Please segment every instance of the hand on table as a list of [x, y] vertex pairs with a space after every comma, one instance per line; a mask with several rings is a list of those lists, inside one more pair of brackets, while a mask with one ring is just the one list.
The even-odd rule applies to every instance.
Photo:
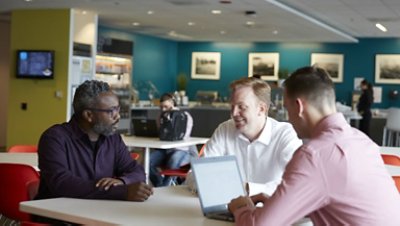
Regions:
[[128, 191], [127, 200], [132, 201], [138, 201], [142, 202], [146, 200], [152, 195], [153, 195], [153, 188], [152, 186], [142, 182], [138, 182], [138, 183], [128, 185]]
[[103, 189], [107, 191], [111, 186], [115, 186], [122, 185], [125, 183], [122, 180], [114, 178], [102, 178], [96, 183], [96, 187]]
[[246, 196], [241, 196], [235, 199], [231, 200], [231, 201], [228, 205], [228, 207], [229, 211], [233, 213], [233, 212], [242, 207], [246, 207], [255, 208], [258, 203], [260, 203], [264, 204], [264, 201], [269, 198], [268, 197], [267, 195], [261, 193], [250, 197]]

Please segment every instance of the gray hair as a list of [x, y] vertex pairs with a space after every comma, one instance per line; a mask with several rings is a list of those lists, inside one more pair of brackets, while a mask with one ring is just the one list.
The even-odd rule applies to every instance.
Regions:
[[108, 92], [110, 91], [110, 87], [108, 83], [96, 80], [88, 80], [83, 83], [76, 89], [73, 101], [73, 106], [75, 114], [79, 117], [83, 111], [89, 108], [94, 108], [97, 103], [98, 99], [96, 98], [102, 93]]

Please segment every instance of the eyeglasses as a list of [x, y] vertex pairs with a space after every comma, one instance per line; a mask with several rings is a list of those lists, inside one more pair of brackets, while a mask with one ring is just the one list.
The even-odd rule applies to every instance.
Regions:
[[116, 107], [112, 107], [108, 109], [91, 108], [88, 108], [88, 110], [102, 112], [106, 112], [111, 116], [115, 116], [117, 112], [118, 113], [120, 110], [120, 106], [114, 106]]

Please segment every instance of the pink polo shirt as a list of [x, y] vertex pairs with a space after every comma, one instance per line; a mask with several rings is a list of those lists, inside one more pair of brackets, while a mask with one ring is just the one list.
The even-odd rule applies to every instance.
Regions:
[[292, 224], [305, 216], [309, 216], [315, 225], [400, 225], [400, 196], [391, 177], [387, 171], [381, 158], [378, 146], [360, 131], [351, 127], [346, 121], [341, 113], [336, 113], [325, 118], [317, 125], [309, 142], [305, 144], [296, 151], [292, 159], [287, 166], [281, 183], [271, 198], [265, 200], [264, 207], [254, 209], [247, 207], [240, 208], [234, 213], [237, 225], [287, 225]]

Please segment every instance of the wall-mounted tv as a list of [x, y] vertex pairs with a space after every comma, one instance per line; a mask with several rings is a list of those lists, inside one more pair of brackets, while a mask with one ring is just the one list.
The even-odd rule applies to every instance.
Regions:
[[55, 52], [51, 50], [17, 50], [17, 63], [16, 78], [24, 78], [45, 79], [54, 79], [54, 58]]

